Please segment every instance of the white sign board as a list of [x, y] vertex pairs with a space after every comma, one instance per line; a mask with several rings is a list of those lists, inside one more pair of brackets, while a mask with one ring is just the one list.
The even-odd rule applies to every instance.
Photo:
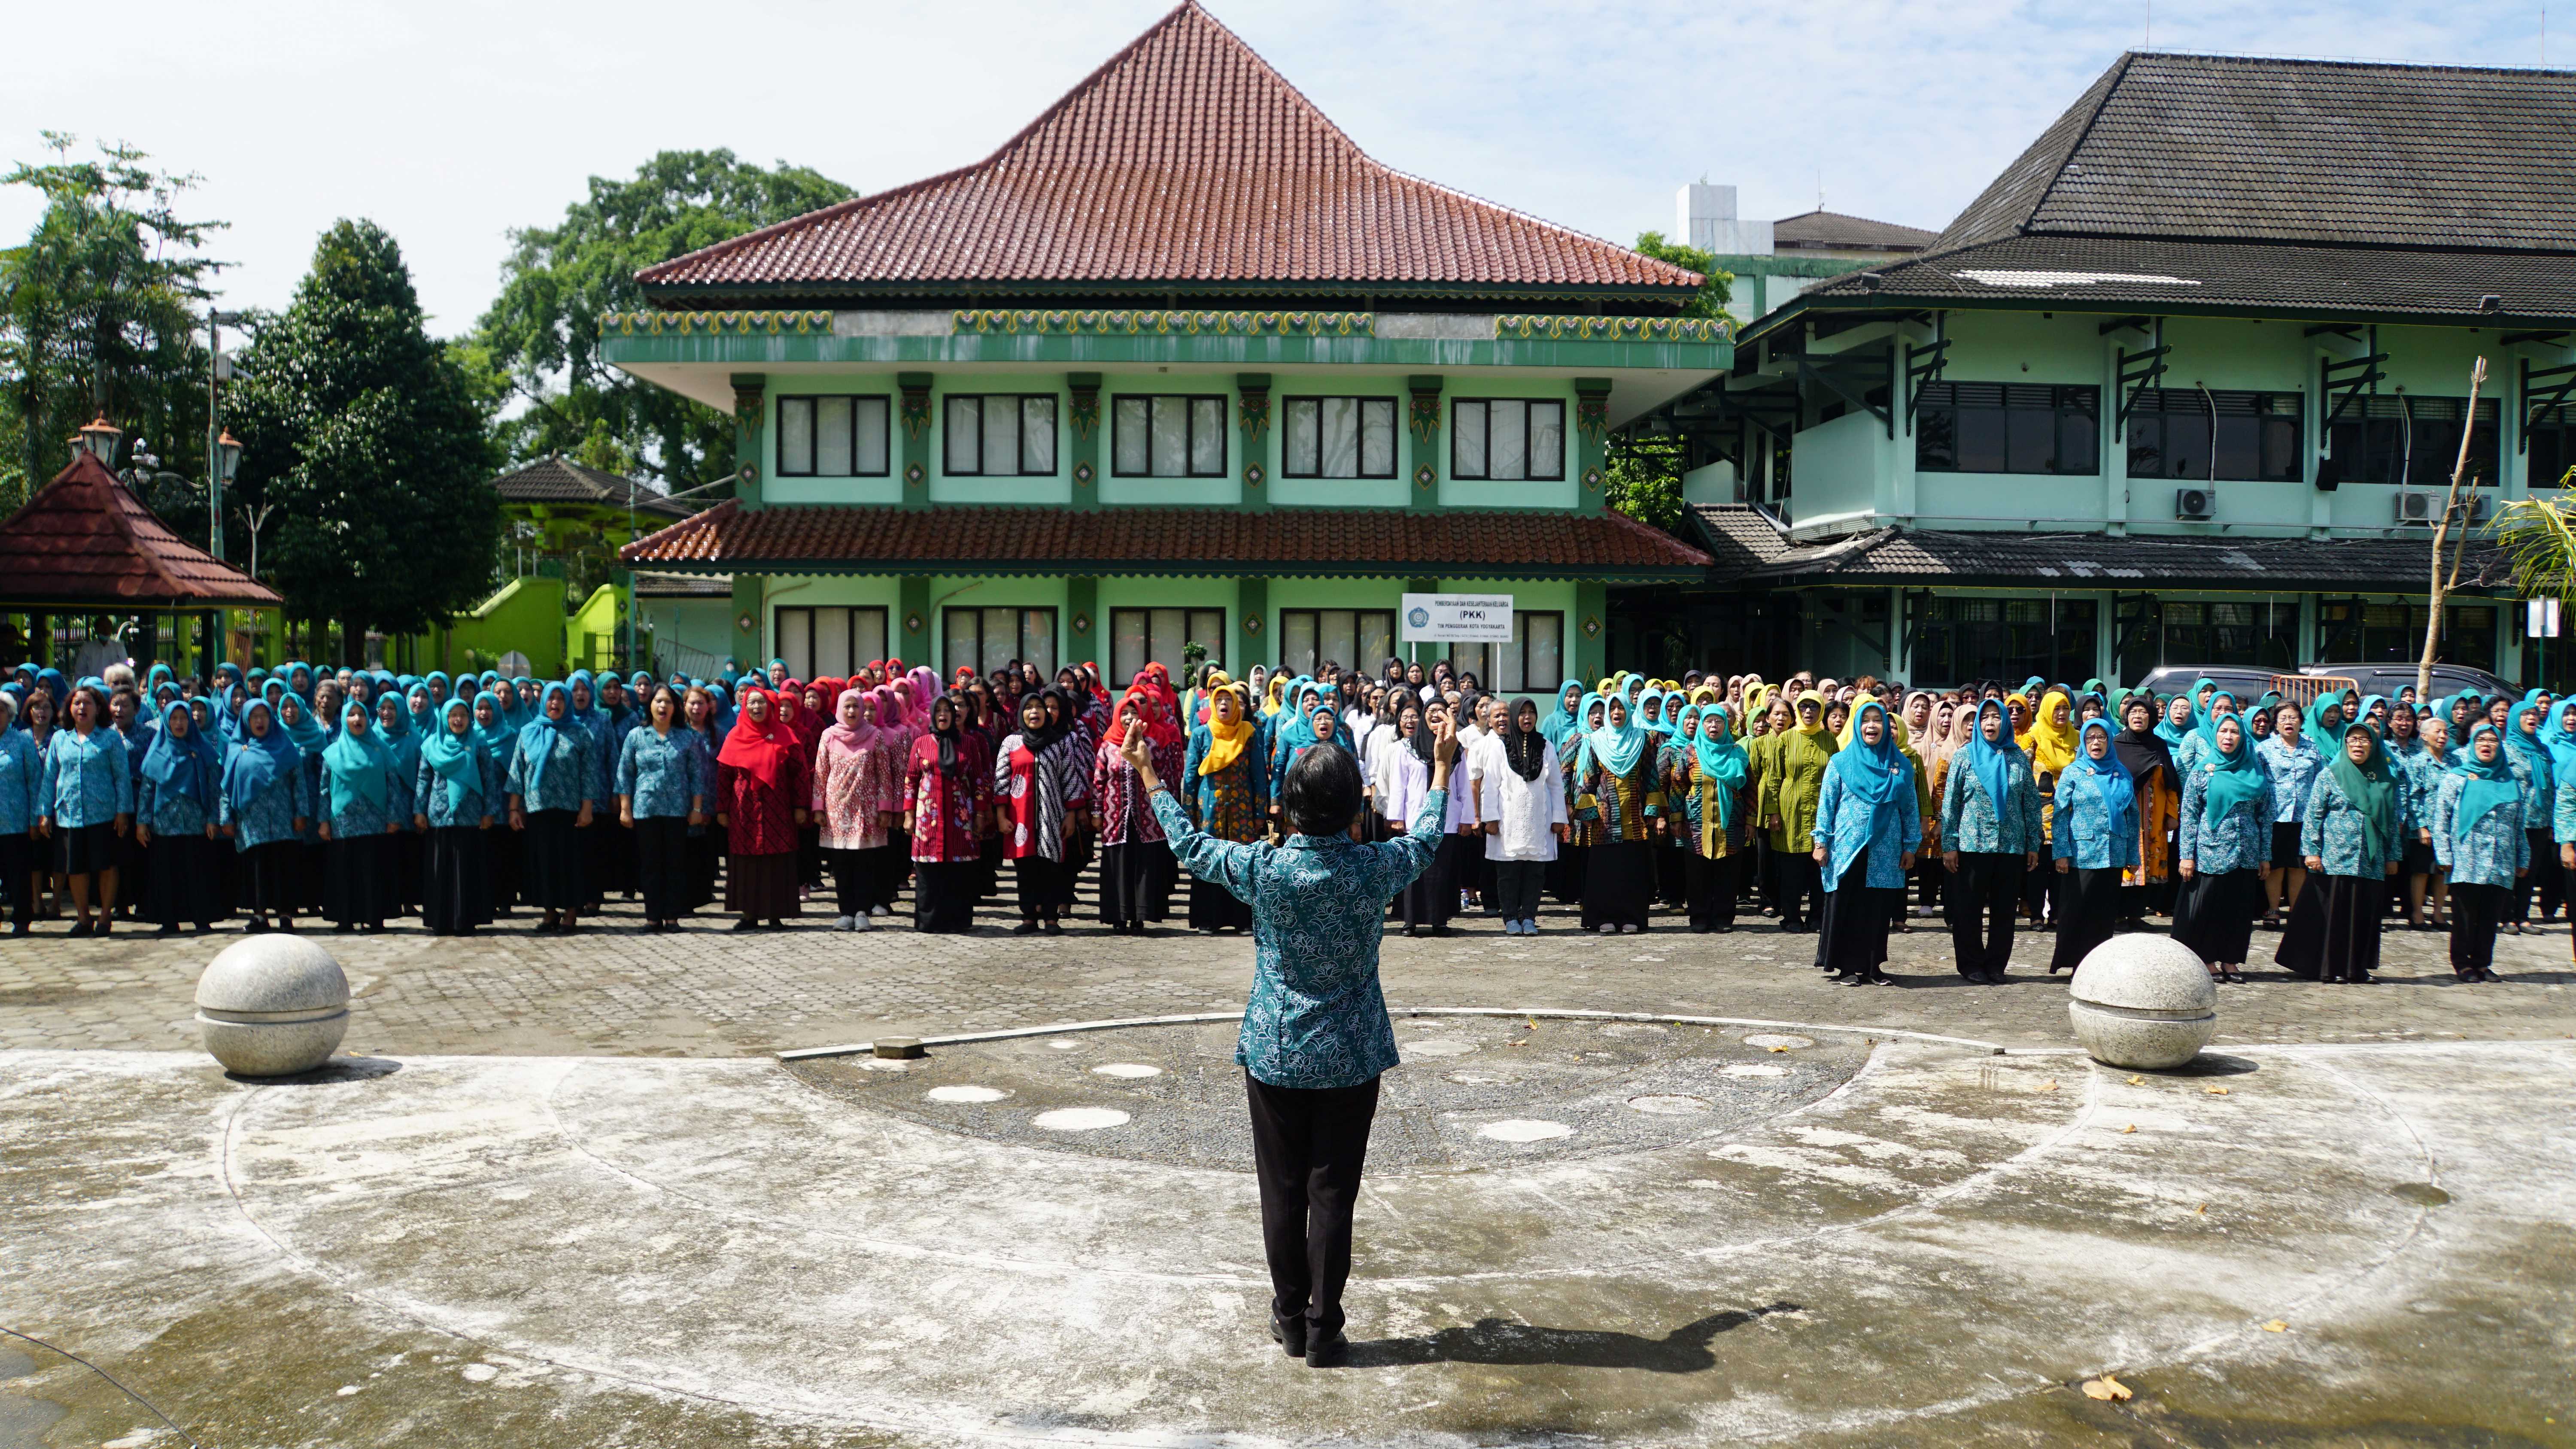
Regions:
[[1442, 642], [1509, 643], [1513, 636], [1513, 596], [1465, 596], [1405, 593], [1402, 597], [1402, 621], [1400, 635], [1402, 642]]

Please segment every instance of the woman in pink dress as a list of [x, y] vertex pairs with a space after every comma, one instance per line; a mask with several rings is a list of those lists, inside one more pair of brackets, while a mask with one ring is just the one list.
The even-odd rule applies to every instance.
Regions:
[[823, 860], [830, 870], [837, 896], [835, 930], [869, 930], [869, 917], [885, 912], [887, 902], [875, 893], [888, 874], [882, 855], [888, 850], [888, 830], [903, 802], [897, 763], [885, 733], [873, 723], [875, 696], [853, 687], [838, 693], [836, 722], [823, 733], [816, 751], [812, 803]]

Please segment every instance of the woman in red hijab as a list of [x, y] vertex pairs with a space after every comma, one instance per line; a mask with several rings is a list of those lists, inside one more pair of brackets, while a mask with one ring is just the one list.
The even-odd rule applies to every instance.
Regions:
[[[838, 682], [818, 677], [812, 681], [790, 682], [787, 690], [796, 696], [799, 704], [791, 719], [796, 736], [804, 744], [809, 768], [818, 756], [822, 737], [835, 723]], [[809, 817], [808, 823], [799, 829], [798, 872], [800, 899], [808, 899], [824, 885], [824, 858], [820, 842], [821, 820]]]
[[805, 802], [811, 799], [810, 749], [783, 720], [776, 695], [753, 686], [744, 690], [739, 715], [717, 757], [716, 822], [729, 833], [725, 908], [740, 914], [734, 930], [749, 930], [765, 919], [773, 930], [783, 926], [783, 917], [800, 914], [796, 858], [799, 830], [809, 820]]

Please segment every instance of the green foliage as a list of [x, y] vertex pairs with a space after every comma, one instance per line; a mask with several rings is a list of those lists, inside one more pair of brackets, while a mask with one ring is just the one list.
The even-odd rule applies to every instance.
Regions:
[[[43, 139], [57, 161], [14, 166], [0, 185], [32, 187], [44, 197], [45, 208], [24, 244], [0, 252], [0, 513], [14, 508], [69, 461], [65, 439], [100, 412], [135, 439], [148, 440], [165, 471], [193, 478], [203, 477], [208, 360], [195, 308], [209, 297], [206, 283], [218, 265], [197, 252], [217, 223], [182, 219], [175, 201], [196, 179], [155, 171], [145, 153], [123, 146], [100, 146], [98, 160], [69, 161], [75, 137], [48, 131]], [[202, 491], [173, 487], [152, 498], [172, 526], [202, 542], [206, 534]]]
[[246, 506], [276, 505], [260, 545], [260, 561], [301, 616], [370, 625], [391, 634], [417, 632], [484, 597], [493, 575], [501, 521], [486, 410], [454, 355], [424, 333], [424, 319], [397, 244], [372, 222], [342, 220], [324, 235], [287, 311], [258, 325], [244, 361], [249, 375], [231, 393], [227, 420], [245, 447], [235, 489]]
[[501, 293], [479, 322], [468, 364], [486, 389], [506, 387], [531, 404], [502, 425], [503, 444], [513, 464], [545, 455], [620, 456], [632, 460], [620, 472], [659, 479], [670, 492], [720, 481], [733, 469], [734, 425], [730, 415], [610, 370], [599, 360], [600, 317], [645, 306], [634, 273], [675, 256], [848, 199], [851, 190], [812, 171], [782, 163], [768, 170], [739, 162], [730, 151], [660, 152], [628, 181], [591, 177], [587, 198], [569, 207], [560, 225], [516, 231]]
[[1681, 533], [1684, 505], [1682, 481], [1686, 460], [1683, 438], [1673, 435], [1614, 436], [1608, 448], [1604, 496], [1611, 507], [1635, 519], [1676, 534]]
[[1640, 234], [1633, 248], [1639, 254], [1702, 274], [1707, 279], [1701, 291], [1683, 311], [1683, 315], [1704, 318], [1720, 318], [1731, 293], [1733, 274], [1716, 267], [1714, 253], [1667, 240], [1661, 232], [1649, 230]]
[[2576, 602], [2576, 504], [2554, 497], [2535, 496], [2507, 504], [2498, 516], [2498, 541], [2511, 561], [2513, 583], [2517, 594], [2525, 599], [2550, 597]]

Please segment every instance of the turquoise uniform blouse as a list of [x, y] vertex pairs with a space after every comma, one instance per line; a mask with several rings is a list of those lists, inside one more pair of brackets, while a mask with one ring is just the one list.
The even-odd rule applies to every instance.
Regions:
[[30, 831], [41, 810], [44, 768], [43, 754], [26, 731], [14, 728], [0, 731], [0, 835], [24, 835]]
[[627, 734], [615, 764], [614, 793], [632, 798], [632, 812], [635, 819], [683, 817], [700, 807], [694, 803], [713, 794], [712, 773], [701, 773], [701, 760], [708, 757], [694, 742], [694, 732], [675, 725], [666, 738], [648, 726], [637, 726]]
[[506, 817], [503, 766], [487, 752], [478, 748], [469, 750], [475, 764], [475, 788], [480, 794], [468, 793], [461, 806], [450, 806], [448, 781], [424, 760], [418, 765], [413, 782], [414, 813], [426, 817], [430, 828], [479, 827], [487, 814], [498, 824]]
[[2239, 869], [2258, 869], [2268, 865], [2277, 808], [2270, 783], [2245, 805], [2216, 820], [2206, 819], [2206, 789], [2216, 765], [2205, 763], [2186, 773], [2178, 827], [2177, 862], [2192, 862], [2196, 873], [2222, 874]]
[[126, 740], [112, 728], [100, 727], [85, 738], [69, 727], [56, 730], [49, 741], [43, 764], [39, 813], [51, 817], [57, 828], [72, 829], [111, 823], [118, 815], [131, 816], [135, 808], [134, 784]]
[[[1835, 770], [1824, 771], [1814, 843], [1828, 848], [1828, 865], [1834, 856], [1844, 855], [1843, 845], [1867, 850], [1867, 875], [1862, 884], [1871, 888], [1900, 888], [1906, 883], [1901, 854], [1918, 848], [1922, 837], [1918, 790], [1910, 780], [1895, 798], [1897, 809], [1884, 814], [1847, 794]], [[1829, 878], [1823, 884], [1828, 892], [1838, 888], [1840, 881]]]
[[2114, 832], [2110, 815], [2095, 789], [2075, 785], [2070, 765], [2068, 774], [2060, 777], [2055, 794], [2053, 858], [2072, 862], [2072, 868], [2090, 870], [2137, 867], [2140, 863], [2139, 832], [2135, 828]]
[[2040, 801], [2026, 754], [2013, 756], [2007, 764], [2007, 799], [2000, 813], [1968, 759], [1969, 747], [1963, 747], [1950, 761], [1941, 804], [1941, 848], [1964, 853], [2025, 855], [2044, 849]]
[[233, 827], [236, 851], [247, 851], [262, 845], [300, 839], [293, 825], [298, 817], [310, 821], [315, 813], [309, 774], [301, 765], [280, 771], [267, 789], [254, 797], [246, 808], [236, 813], [228, 794], [218, 794], [218, 824]]
[[540, 776], [538, 795], [531, 798], [527, 788], [528, 759], [524, 753], [524, 740], [514, 742], [508, 758], [506, 794], [521, 798], [523, 810], [530, 813], [545, 810], [577, 811], [585, 804], [596, 804], [605, 777], [598, 762], [599, 741], [592, 731], [576, 726], [551, 732], [548, 761]]
[[2276, 823], [2303, 821], [2314, 781], [2327, 762], [2327, 757], [2305, 738], [2293, 749], [2277, 734], [2259, 742], [2256, 747], [2257, 760], [2272, 776]]
[[1281, 1088], [1314, 1089], [1359, 1086], [1399, 1062], [1379, 978], [1379, 952], [1387, 901], [1422, 874], [1439, 848], [1448, 792], [1429, 790], [1408, 835], [1372, 845], [1342, 836], [1291, 835], [1283, 844], [1222, 842], [1197, 828], [1168, 788], [1152, 792], [1151, 805], [1176, 857], [1191, 875], [1220, 885], [1253, 907], [1256, 948], [1254, 980], [1240, 1030], [1236, 1060], [1253, 1078]]
[[2386, 864], [2402, 861], [2405, 842], [2412, 838], [2416, 825], [2408, 810], [2403, 779], [2397, 787], [2397, 831], [2386, 844], [2383, 859], [2366, 859], [2367, 835], [2361, 816], [2330, 769], [2317, 773], [2305, 813], [2301, 834], [2301, 856], [2321, 859], [2325, 874], [2370, 879], [2383, 878]]
[[2469, 777], [2453, 774], [2444, 777], [2436, 799], [2435, 813], [2431, 828], [2437, 862], [2449, 871], [2450, 883], [2513, 887], [2518, 872], [2530, 866], [2530, 846], [2518, 800], [2489, 813], [2474, 825], [2466, 842], [2454, 839], [2453, 827], [2459, 802]]

